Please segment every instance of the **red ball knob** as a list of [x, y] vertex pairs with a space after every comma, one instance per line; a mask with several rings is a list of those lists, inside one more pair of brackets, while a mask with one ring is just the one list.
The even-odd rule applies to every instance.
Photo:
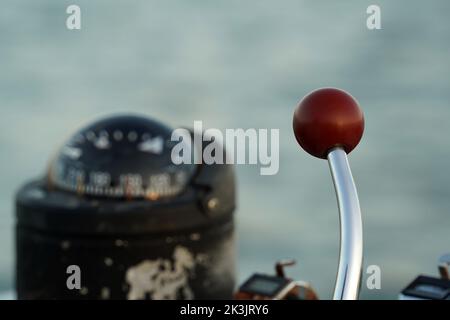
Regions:
[[312, 155], [326, 160], [329, 151], [335, 147], [342, 147], [348, 155], [358, 144], [362, 136], [364, 129], [364, 118], [363, 113], [355, 99], [345, 91], [334, 88], [325, 88], [316, 90], [304, 97], [294, 112], [293, 123], [293, 127], [296, 139], [303, 149]]

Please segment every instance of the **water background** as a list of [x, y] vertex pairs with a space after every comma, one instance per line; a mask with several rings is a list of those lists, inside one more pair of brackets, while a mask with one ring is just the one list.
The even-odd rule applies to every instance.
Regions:
[[[370, 31], [365, 27], [366, 9], [373, 1], [236, 1], [143, 1], [86, 1], [17, 0], [1, 2], [0, 10], [0, 291], [13, 287], [13, 196], [18, 187], [27, 180], [42, 174], [52, 153], [74, 130], [96, 118], [116, 112], [135, 112], [154, 117], [175, 126], [192, 126], [194, 120], [203, 120], [204, 126], [219, 128], [280, 128], [280, 172], [274, 176], [260, 176], [258, 166], [238, 166], [239, 200], [237, 213], [240, 281], [254, 272], [272, 272], [274, 260], [293, 256], [300, 264], [287, 272], [291, 277], [311, 281], [323, 299], [331, 297], [338, 260], [338, 216], [336, 202], [327, 163], [313, 158], [299, 149], [292, 134], [291, 123], [293, 109], [303, 95], [318, 87], [335, 86], [348, 90], [360, 101], [366, 115], [366, 129], [362, 144], [349, 156], [364, 214], [365, 265], [376, 264], [382, 269], [382, 290], [363, 290], [362, 297], [367, 299], [396, 298], [400, 290], [420, 273], [437, 274], [436, 259], [442, 253], [450, 251], [450, 82], [450, 1], [376, 1], [382, 8], [382, 30]], [[82, 31], [68, 31], [65, 27], [65, 8], [74, 2], [82, 8]]]

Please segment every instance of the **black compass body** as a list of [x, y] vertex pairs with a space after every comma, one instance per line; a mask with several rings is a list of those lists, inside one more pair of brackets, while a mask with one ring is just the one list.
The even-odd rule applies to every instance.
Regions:
[[[229, 165], [209, 165], [189, 163], [174, 164], [172, 150], [179, 141], [172, 141], [173, 129], [153, 120], [139, 116], [115, 116], [97, 121], [74, 134], [59, 150], [51, 161], [45, 177], [29, 182], [18, 191], [16, 199], [16, 286], [19, 299], [216, 299], [231, 298], [234, 285], [234, 258], [233, 213], [235, 206], [235, 185], [233, 168]], [[192, 158], [203, 151], [192, 149]]]

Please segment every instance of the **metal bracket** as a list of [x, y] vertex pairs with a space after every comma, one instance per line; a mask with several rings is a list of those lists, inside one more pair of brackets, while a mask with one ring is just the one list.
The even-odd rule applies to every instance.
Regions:
[[439, 259], [438, 266], [438, 267], [440, 275], [442, 279], [450, 280], [450, 253], [442, 255]]

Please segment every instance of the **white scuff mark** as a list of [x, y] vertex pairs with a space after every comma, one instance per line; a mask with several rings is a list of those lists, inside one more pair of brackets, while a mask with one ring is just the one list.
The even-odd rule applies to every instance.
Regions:
[[110, 297], [110, 291], [108, 287], [103, 287], [101, 290], [101, 299], [106, 300], [108, 300]]
[[108, 266], [108, 267], [113, 265], [113, 259], [109, 258], [111, 257], [106, 257], [104, 260], [105, 265]]
[[115, 245], [118, 247], [127, 247], [128, 245], [128, 241], [119, 239], [116, 239], [115, 241]]
[[65, 250], [69, 249], [71, 245], [70, 241], [69, 241], [65, 240], [67, 241], [62, 241], [61, 243], [61, 247], [64, 251]]
[[166, 243], [170, 243], [173, 242], [174, 239], [171, 237], [166, 237], [165, 241], [166, 239]]
[[87, 287], [82, 287], [79, 292], [80, 292], [81, 295], [87, 295], [89, 290], [88, 289]]
[[195, 259], [198, 264], [206, 266], [209, 266], [210, 262], [210, 256], [206, 254], [198, 254]]
[[145, 260], [138, 264], [129, 268], [126, 273], [126, 280], [130, 287], [128, 294], [128, 300], [145, 299], [147, 296], [154, 300], [159, 300], [166, 299], [173, 300], [179, 298], [177, 293], [181, 293], [182, 298], [190, 300], [195, 297], [188, 283], [189, 277], [195, 266], [196, 257], [186, 248], [178, 245], [174, 250], [173, 259], [165, 259], [159, 258], [155, 260]]
[[193, 233], [190, 235], [190, 239], [193, 241], [197, 241], [200, 240], [201, 237], [199, 233]]

